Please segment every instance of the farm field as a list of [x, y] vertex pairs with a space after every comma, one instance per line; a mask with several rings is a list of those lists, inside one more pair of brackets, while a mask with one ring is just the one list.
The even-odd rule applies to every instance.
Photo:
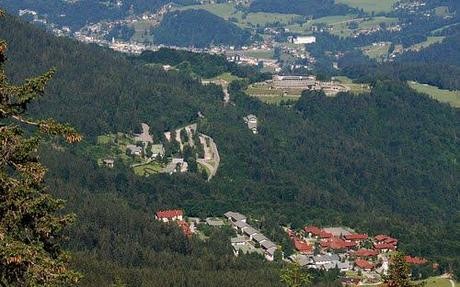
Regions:
[[378, 13], [382, 13], [391, 12], [393, 9], [393, 5], [398, 1], [396, 0], [377, 0], [379, 1], [373, 0], [336, 0], [337, 5], [338, 4], [344, 4], [354, 8], [361, 9], [368, 13], [372, 13], [373, 12]]
[[227, 72], [212, 78], [206, 80], [223, 80], [229, 82], [231, 82], [235, 80], [242, 79], [238, 77], [233, 75], [230, 73]]
[[460, 91], [455, 91], [443, 90], [436, 87], [411, 81], [408, 82], [408, 83], [410, 87], [417, 91], [417, 92], [424, 93], [441, 102], [450, 104], [451, 106], [455, 107], [460, 108]]
[[178, 10], [182, 10], [199, 9], [206, 10], [218, 16], [227, 20], [231, 17], [235, 17], [239, 12], [235, 8], [234, 4], [230, 3], [220, 3], [218, 4], [193, 5], [187, 6], [186, 6], [178, 8]]

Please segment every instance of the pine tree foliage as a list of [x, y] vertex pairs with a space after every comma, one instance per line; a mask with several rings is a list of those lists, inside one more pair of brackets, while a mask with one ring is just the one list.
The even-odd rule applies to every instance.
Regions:
[[312, 281], [312, 277], [310, 273], [309, 273], [297, 263], [293, 263], [286, 266], [281, 272], [281, 282], [286, 284], [286, 286], [291, 287], [305, 287], [310, 286]]
[[[46, 168], [39, 163], [36, 150], [41, 141], [41, 137], [47, 135], [62, 135], [68, 143], [78, 142], [82, 138], [70, 126], [57, 123], [53, 120], [35, 120], [27, 117], [25, 113], [29, 104], [43, 95], [46, 84], [52, 76], [54, 71], [50, 71], [41, 76], [31, 79], [20, 85], [14, 85], [10, 84], [2, 67], [6, 59], [4, 55], [7, 48], [5, 42], [0, 42], [0, 198], [0, 286], [67, 286], [76, 283], [80, 277], [78, 273], [68, 269], [69, 255], [60, 248], [59, 244], [62, 237], [61, 232], [65, 226], [72, 222], [74, 218], [72, 214], [60, 215], [56, 214], [63, 206], [63, 201], [52, 197], [47, 191], [44, 182]], [[33, 136], [27, 135], [33, 131]]]
[[406, 261], [403, 252], [397, 252], [391, 256], [388, 274], [385, 279], [386, 286], [391, 287], [420, 287], [424, 285], [411, 282], [411, 273], [409, 265]]

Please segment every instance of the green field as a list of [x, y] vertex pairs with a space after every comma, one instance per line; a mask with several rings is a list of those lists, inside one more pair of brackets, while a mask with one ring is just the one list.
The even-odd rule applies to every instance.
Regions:
[[393, 9], [393, 5], [398, 1], [396, 0], [336, 0], [337, 5], [338, 4], [344, 4], [354, 8], [361, 9], [368, 13], [372, 13], [373, 12], [378, 13], [382, 13], [391, 12]]
[[274, 51], [272, 50], [248, 50], [243, 52], [244, 55], [249, 57], [263, 59], [272, 59], [274, 55]]
[[334, 80], [349, 88], [350, 88], [350, 92], [357, 94], [369, 93], [371, 90], [370, 86], [368, 84], [354, 83], [350, 78], [343, 76], [337, 76], [339, 77], [334, 77]]
[[161, 171], [162, 167], [159, 163], [155, 162], [152, 162], [147, 164], [134, 167], [133, 168], [134, 173], [137, 175], [142, 176], [146, 176], [151, 174], [155, 174]]
[[429, 36], [425, 42], [418, 43], [408, 48], [411, 50], [418, 50], [426, 48], [436, 43], [438, 43], [442, 42], [445, 38], [444, 36]]
[[227, 20], [231, 17], [237, 17], [237, 16], [240, 12], [237, 11], [233, 3], [220, 3], [218, 4], [194, 5], [186, 6], [178, 8], [180, 10], [200, 9], [209, 11], [209, 12]]
[[[379, 26], [381, 24], [385, 24], [389, 25], [393, 24], [398, 23], [398, 18], [393, 18], [381, 16], [380, 17], [364, 18], [360, 18], [349, 20], [340, 21], [333, 23], [328, 24], [333, 27], [330, 33], [341, 37], [350, 37], [354, 31], [358, 31], [364, 29], [369, 29], [375, 26]], [[349, 23], [357, 21], [358, 25], [357, 29], [350, 29]]]
[[391, 44], [390, 43], [386, 43], [383, 45], [375, 45], [377, 46], [370, 45], [362, 48], [364, 54], [368, 56], [369, 58], [379, 60], [383, 59], [384, 57], [388, 55], [389, 49]]
[[200, 9], [205, 10], [227, 20], [232, 18], [236, 19], [236, 24], [243, 27], [258, 26], [264, 26], [270, 23], [280, 22], [283, 26], [288, 24], [295, 19], [303, 16], [292, 14], [270, 13], [259, 12], [255, 13], [247, 13], [245, 16], [243, 12], [237, 10], [233, 3], [221, 3], [217, 4], [193, 5], [178, 8], [179, 10]]
[[436, 87], [411, 81], [408, 82], [408, 83], [410, 87], [414, 89], [418, 92], [427, 94], [433, 98], [443, 103], [447, 103], [454, 107], [460, 108], [460, 91], [455, 91], [443, 90]]
[[[425, 283], [424, 287], [450, 287], [452, 286], [449, 280], [445, 278], [436, 277], [432, 277], [422, 281], [420, 281]], [[460, 284], [456, 283], [456, 287], [457, 286]]]
[[231, 81], [242, 79], [238, 77], [231, 74], [231, 73], [225, 72], [227, 73], [224, 73], [215, 77], [206, 80], [223, 80], [229, 82], [233, 82]]

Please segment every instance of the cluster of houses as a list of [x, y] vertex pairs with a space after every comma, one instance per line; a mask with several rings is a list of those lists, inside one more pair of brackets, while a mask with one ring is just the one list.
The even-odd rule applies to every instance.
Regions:
[[257, 134], [258, 132], [258, 120], [256, 116], [252, 114], [248, 115], [243, 118], [244, 122], [247, 126], [253, 133], [253, 134]]
[[[381, 234], [371, 238], [368, 234], [355, 233], [352, 229], [341, 227], [320, 228], [315, 226], [306, 226], [302, 231], [296, 232], [290, 229], [286, 229], [297, 252], [288, 259], [308, 268], [327, 270], [338, 268], [341, 272], [354, 271], [366, 274], [368, 278], [375, 277], [377, 282], [381, 274], [385, 274], [388, 270], [389, 252], [397, 250], [398, 240], [390, 236]], [[406, 256], [406, 260], [409, 264], [420, 265], [426, 264], [427, 260], [416, 257]]]
[[228, 220], [231, 225], [237, 232], [238, 236], [231, 239], [231, 244], [233, 248], [235, 255], [252, 252], [263, 254], [268, 261], [273, 261], [275, 256], [275, 252], [278, 250], [278, 246], [258, 230], [254, 228], [247, 223], [247, 217], [237, 212], [230, 211], [224, 214], [224, 215]]
[[[379, 282], [384, 274], [388, 271], [391, 252], [397, 250], [398, 239], [382, 234], [372, 237], [367, 234], [356, 233], [353, 229], [342, 227], [335, 227], [321, 228], [314, 226], [307, 226], [298, 232], [285, 227], [295, 249], [295, 253], [287, 258], [284, 258], [284, 254], [277, 244], [269, 239], [259, 230], [249, 224], [246, 216], [238, 212], [228, 211], [223, 215], [227, 219], [227, 223], [220, 218], [206, 218], [204, 223], [210, 226], [218, 227], [229, 224], [236, 232], [236, 236], [230, 239], [235, 256], [248, 253], [257, 253], [262, 255], [269, 261], [273, 261], [278, 251], [282, 259], [295, 262], [304, 267], [313, 269], [326, 270], [337, 269], [348, 274], [342, 278], [345, 285], [350, 284], [356, 284], [363, 280], [367, 283], [374, 283]], [[155, 219], [166, 223], [173, 222], [179, 225], [184, 234], [189, 238], [196, 230], [194, 225], [201, 222], [199, 218], [189, 218], [190, 224], [185, 221], [182, 210], [165, 210], [156, 212]], [[405, 256], [406, 262], [412, 265], [422, 265], [427, 264], [427, 260], [419, 257]], [[358, 277], [350, 274], [360, 274]]]

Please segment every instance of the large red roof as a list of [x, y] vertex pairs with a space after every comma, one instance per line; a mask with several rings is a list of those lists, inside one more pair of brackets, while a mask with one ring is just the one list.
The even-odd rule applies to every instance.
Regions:
[[296, 249], [300, 252], [308, 253], [312, 252], [313, 249], [312, 246], [305, 242], [301, 240], [296, 237], [294, 237], [293, 240], [294, 245]]
[[375, 250], [363, 249], [361, 249], [353, 253], [354, 256], [361, 257], [372, 257], [377, 256], [379, 252]]
[[369, 270], [374, 268], [374, 265], [366, 260], [362, 259], [357, 259], [355, 262], [356, 266], [357, 266], [362, 269]]
[[422, 265], [428, 262], [427, 261], [427, 260], [423, 258], [407, 256], [405, 256], [405, 261], [410, 264], [418, 265]]
[[386, 235], [381, 234], [376, 236], [375, 235], [375, 240], [379, 241], [383, 241], [388, 238], [390, 238], [390, 237]]
[[319, 234], [319, 237], [322, 238], [329, 238], [333, 237], [333, 234], [323, 230], [321, 230]]
[[336, 250], [344, 249], [348, 249], [356, 246], [357, 244], [354, 242], [348, 242], [343, 240], [339, 238], [334, 237], [332, 238], [320, 241], [320, 243], [323, 248], [330, 248]]
[[346, 235], [343, 237], [347, 240], [356, 240], [356, 241], [360, 240], [364, 240], [368, 238], [368, 235], [366, 234], [348, 234], [350, 235]]
[[321, 229], [315, 226], [306, 226], [304, 229], [304, 230], [306, 233], [310, 233], [315, 236], [319, 235], [321, 231]]
[[179, 216], [183, 216], [183, 211], [181, 210], [165, 210], [163, 211], [158, 211], [156, 212], [156, 216], [159, 218], [166, 218], [170, 219]]

